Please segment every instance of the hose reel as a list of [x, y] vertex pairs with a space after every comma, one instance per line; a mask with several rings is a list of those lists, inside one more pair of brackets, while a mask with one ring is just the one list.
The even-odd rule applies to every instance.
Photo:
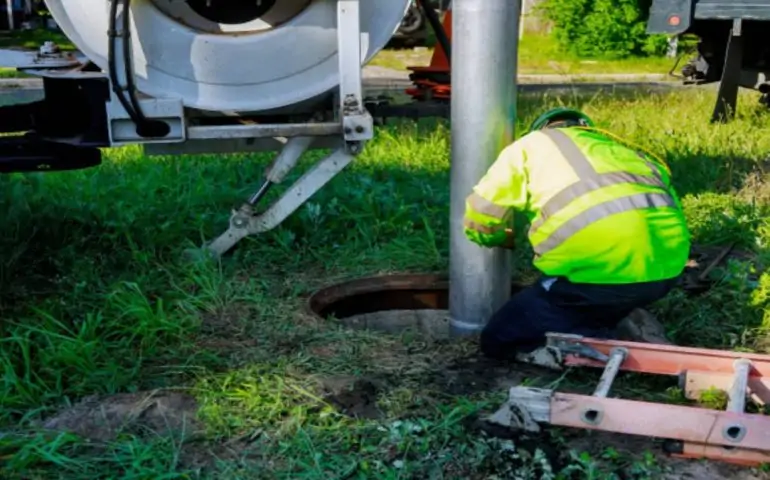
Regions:
[[[179, 97], [185, 107], [209, 111], [248, 112], [273, 110], [310, 100], [333, 89], [339, 84], [337, 24], [337, 0], [133, 0], [130, 4], [130, 37], [133, 73], [138, 91], [154, 97], [168, 98]], [[66, 35], [91, 61], [107, 72], [109, 64], [108, 39], [111, 6], [102, 0], [46, 0], [51, 14]], [[365, 63], [384, 47], [398, 27], [408, 7], [408, 0], [360, 0], [361, 64]]]

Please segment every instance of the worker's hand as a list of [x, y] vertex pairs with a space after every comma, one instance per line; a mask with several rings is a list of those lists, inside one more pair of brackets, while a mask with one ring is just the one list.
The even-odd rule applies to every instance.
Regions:
[[515, 244], [514, 233], [512, 229], [505, 229], [506, 238], [504, 242], [501, 246], [501, 248], [510, 249], [512, 249], [511, 250], [515, 248]]

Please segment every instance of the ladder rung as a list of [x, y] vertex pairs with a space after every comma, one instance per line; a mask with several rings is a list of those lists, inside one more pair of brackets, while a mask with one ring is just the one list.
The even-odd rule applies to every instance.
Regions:
[[727, 411], [739, 413], [744, 413], [748, 388], [749, 375], [751, 370], [752, 362], [747, 359], [737, 359], [734, 363], [734, 374], [733, 381], [729, 393], [729, 399]]
[[596, 397], [605, 397], [607, 396], [623, 362], [624, 362], [628, 352], [625, 348], [619, 347], [621, 348], [614, 348], [610, 351], [609, 360], [604, 369], [603, 373], [595, 390], [593, 395]]

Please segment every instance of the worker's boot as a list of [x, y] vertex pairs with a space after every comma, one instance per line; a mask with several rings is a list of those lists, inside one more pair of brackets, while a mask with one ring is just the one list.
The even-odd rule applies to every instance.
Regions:
[[623, 340], [636, 342], [672, 345], [674, 343], [666, 338], [665, 329], [661, 323], [649, 312], [643, 309], [636, 309], [619, 323], [616, 330], [616, 335], [619, 340]]

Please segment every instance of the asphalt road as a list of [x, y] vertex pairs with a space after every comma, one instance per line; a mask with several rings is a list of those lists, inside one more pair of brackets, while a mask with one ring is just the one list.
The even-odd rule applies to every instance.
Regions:
[[[518, 85], [520, 94], [534, 94], [543, 92], [592, 94], [603, 91], [608, 92], [659, 92], [683, 87], [679, 82], [668, 80], [665, 75], [636, 74], [601, 74], [595, 75], [567, 76], [563, 75], [518, 75]], [[397, 96], [411, 85], [408, 72], [393, 70], [380, 67], [365, 67], [363, 74], [364, 87], [366, 95], [388, 94]], [[42, 98], [42, 80], [34, 78], [26, 79], [0, 79], [0, 105], [33, 101]]]

